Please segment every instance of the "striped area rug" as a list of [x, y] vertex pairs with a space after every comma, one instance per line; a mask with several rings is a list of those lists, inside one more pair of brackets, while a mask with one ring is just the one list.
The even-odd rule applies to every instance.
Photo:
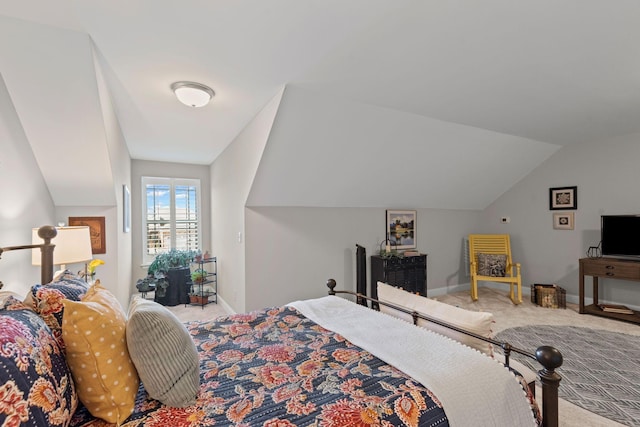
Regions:
[[[538, 345], [553, 345], [561, 351], [564, 361], [562, 367], [557, 370], [562, 377], [559, 390], [559, 397], [596, 414], [629, 426], [640, 426], [640, 337], [607, 331], [570, 326], [531, 325], [504, 330], [497, 335], [498, 340], [509, 342], [516, 347], [534, 352]], [[536, 371], [540, 369], [532, 360], [514, 353], [512, 357], [529, 366]]]

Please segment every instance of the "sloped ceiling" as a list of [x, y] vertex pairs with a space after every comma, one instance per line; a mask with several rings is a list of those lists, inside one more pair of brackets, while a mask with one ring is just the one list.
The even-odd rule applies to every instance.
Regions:
[[6, 83], [10, 97], [20, 121], [56, 205], [91, 205], [95, 206], [114, 205], [115, 201], [102, 115], [99, 103], [91, 41], [86, 34], [0, 16], [0, 72]]
[[[106, 152], [95, 79], [95, 66], [103, 71], [132, 158], [209, 165], [283, 86], [296, 88], [297, 95], [290, 105], [307, 108], [331, 100], [360, 117], [350, 127], [347, 119], [333, 118], [343, 133], [334, 135], [332, 144], [315, 145], [294, 160], [302, 170], [318, 169], [317, 159], [327, 159], [337, 143], [345, 153], [355, 150], [352, 137], [365, 137], [355, 127], [375, 117], [388, 144], [396, 140], [403, 152], [436, 155], [432, 165], [410, 164], [414, 182], [443, 182], [442, 192], [470, 203], [435, 197], [439, 205], [474, 209], [485, 205], [561, 146], [640, 132], [640, 5], [636, 0], [523, 0], [447, 1], [423, 0], [219, 0], [215, 1], [121, 0], [0, 0], [1, 49], [0, 70], [40, 165], [57, 158], [53, 146], [86, 160], [87, 150], [99, 156]], [[279, 164], [293, 161], [286, 147], [295, 136], [300, 144], [319, 142], [294, 124], [295, 110], [280, 111], [264, 159]], [[191, 80], [210, 85], [217, 93], [211, 105], [194, 110], [177, 103], [168, 86], [177, 80]], [[369, 150], [367, 163], [349, 162], [331, 170], [336, 182], [346, 182], [354, 175], [382, 171], [388, 152]], [[472, 184], [456, 171], [474, 167], [477, 152], [468, 150], [482, 143], [482, 157], [507, 160], [512, 173], [492, 169]], [[84, 189], [72, 187], [86, 175], [86, 170], [71, 178], [50, 170], [45, 175], [57, 205], [70, 194], [82, 194]], [[295, 196], [276, 194], [263, 185], [250, 196], [255, 203], [280, 204]], [[108, 164], [99, 164], [91, 170], [98, 180], [109, 180]], [[285, 177], [277, 178], [262, 166], [259, 175], [273, 184]], [[415, 133], [392, 133], [402, 121]], [[381, 205], [383, 198], [371, 196], [359, 203]], [[324, 204], [345, 203], [323, 195]], [[91, 48], [98, 52], [99, 64], [93, 64]], [[455, 160], [457, 168], [440, 167]], [[398, 196], [410, 203], [409, 192]], [[335, 199], [351, 200], [346, 192]], [[447, 128], [445, 135], [430, 132]], [[361, 190], [342, 187], [342, 192]]]
[[520, 137], [480, 129], [370, 105], [348, 102], [289, 84], [284, 94], [247, 202], [247, 206], [363, 207], [465, 209], [483, 209], [557, 150], [559, 146]]

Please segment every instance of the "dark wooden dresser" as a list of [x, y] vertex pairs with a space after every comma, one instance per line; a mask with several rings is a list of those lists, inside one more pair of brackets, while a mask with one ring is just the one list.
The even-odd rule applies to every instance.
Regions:
[[384, 282], [394, 286], [400, 287], [410, 292], [419, 294], [423, 296], [427, 296], [427, 254], [421, 254], [414, 256], [385, 258], [377, 255], [371, 256], [371, 296], [377, 300], [377, 281]]

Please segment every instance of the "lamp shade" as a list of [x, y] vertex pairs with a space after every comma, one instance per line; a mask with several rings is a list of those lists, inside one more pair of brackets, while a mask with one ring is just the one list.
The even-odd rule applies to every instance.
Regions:
[[214, 93], [212, 89], [205, 85], [193, 82], [176, 82], [171, 85], [171, 88], [174, 92], [178, 100], [184, 104], [191, 107], [201, 107], [207, 105], [208, 103], [214, 95]]
[[[57, 237], [51, 242], [55, 244], [53, 262], [54, 265], [60, 265], [84, 262], [92, 259], [92, 252], [90, 234], [90, 230], [88, 226], [69, 226], [65, 227], [56, 227]], [[32, 249], [32, 265], [41, 265], [41, 253], [39, 249]], [[38, 228], [32, 229], [32, 244], [38, 244], [42, 243], [42, 239], [38, 235]]]

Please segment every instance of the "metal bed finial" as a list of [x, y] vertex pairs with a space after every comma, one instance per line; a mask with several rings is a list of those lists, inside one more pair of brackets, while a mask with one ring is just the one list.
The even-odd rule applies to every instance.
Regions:
[[[0, 258], [4, 251], [5, 252], [16, 250], [41, 248], [41, 283], [43, 284], [50, 283], [53, 278], [54, 267], [53, 262], [53, 252], [55, 245], [51, 243], [51, 240], [56, 237], [57, 231], [54, 226], [50, 226], [43, 226], [38, 229], [38, 236], [44, 240], [44, 243], [40, 244], [25, 245], [4, 247], [5, 248], [0, 248]], [[2, 286], [1, 281], [0, 283], [0, 289]]]

